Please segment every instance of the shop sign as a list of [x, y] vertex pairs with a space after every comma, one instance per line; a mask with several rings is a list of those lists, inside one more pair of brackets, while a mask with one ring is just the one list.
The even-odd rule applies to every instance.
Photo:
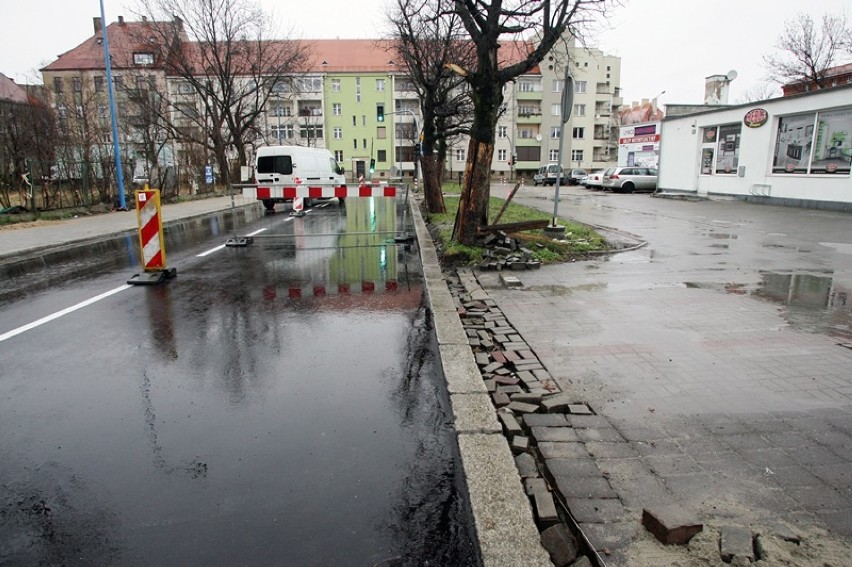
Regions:
[[744, 124], [750, 128], [758, 128], [765, 124], [768, 120], [768, 113], [765, 109], [759, 108], [748, 111], [744, 118]]

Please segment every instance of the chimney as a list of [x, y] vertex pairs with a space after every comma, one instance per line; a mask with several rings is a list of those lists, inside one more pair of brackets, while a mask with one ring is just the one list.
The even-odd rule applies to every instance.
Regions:
[[147, 24], [148, 20], [147, 16], [142, 15], [144, 16], [142, 16], [142, 22]]
[[729, 86], [731, 81], [730, 75], [713, 75], [705, 78], [705, 88], [704, 105], [728, 105]]
[[183, 30], [183, 22], [182, 20], [179, 16], [175, 15], [173, 17], [176, 28], [180, 30]]
[[100, 17], [93, 17], [93, 20], [94, 34], [99, 34], [102, 30], [102, 22]]
[[119, 15], [118, 17], [118, 21], [119, 25], [124, 25], [124, 19], [123, 15]]

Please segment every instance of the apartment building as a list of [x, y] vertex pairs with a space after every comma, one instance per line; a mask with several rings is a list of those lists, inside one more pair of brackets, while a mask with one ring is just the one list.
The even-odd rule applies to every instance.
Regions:
[[[248, 145], [289, 144], [325, 147], [333, 152], [351, 178], [410, 178], [416, 173], [416, 150], [420, 129], [420, 107], [414, 85], [400, 68], [390, 42], [366, 40], [306, 40], [313, 55], [309, 67], [297, 77], [274, 84]], [[574, 109], [567, 125], [562, 164], [566, 167], [598, 168], [615, 161], [616, 153], [610, 141], [614, 109], [619, 107], [620, 59], [577, 46], [572, 42], [557, 48], [539, 67], [505, 87], [504, 109], [498, 123], [492, 172], [496, 175], [529, 177], [540, 164], [556, 160], [562, 127], [560, 107], [566, 64], [575, 78]], [[180, 22], [130, 22], [121, 17], [106, 28], [110, 45], [122, 149], [136, 174], [153, 167], [179, 164], [194, 167], [213, 162], [202, 145], [190, 143], [205, 110], [185, 78], [169, 75], [158, 51], [151, 46], [161, 37], [152, 26], [170, 26]], [[111, 154], [101, 21], [94, 17], [94, 35], [41, 70], [67, 144], [67, 161], [99, 159]], [[452, 142], [445, 168], [453, 178], [464, 169], [469, 139], [462, 137]], [[165, 105], [173, 118], [173, 128], [165, 128], [146, 111], [153, 104]], [[524, 44], [519, 42], [513, 47], [522, 51]]]

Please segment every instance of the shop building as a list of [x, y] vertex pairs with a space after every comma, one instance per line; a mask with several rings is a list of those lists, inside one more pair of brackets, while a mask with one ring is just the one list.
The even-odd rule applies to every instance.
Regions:
[[751, 201], [803, 207], [852, 211], [852, 178], [850, 172], [852, 156], [852, 84], [757, 102], [668, 116], [662, 123], [658, 191], [731, 196]]

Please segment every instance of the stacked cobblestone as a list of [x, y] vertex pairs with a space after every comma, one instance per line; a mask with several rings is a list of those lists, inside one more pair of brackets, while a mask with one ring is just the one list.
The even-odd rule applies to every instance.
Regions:
[[[596, 466], [578, 432], [582, 429], [589, 432], [608, 424], [584, 403], [563, 392], [529, 346], [510, 324], [495, 303], [481, 287], [471, 271], [459, 270], [447, 282], [481, 375], [489, 392], [502, 429], [515, 456], [516, 465], [535, 516], [543, 544], [548, 551], [554, 564], [562, 566], [602, 564], [594, 545], [584, 534], [588, 524], [607, 524], [623, 518], [622, 505], [603, 474]], [[582, 512], [582, 521], [575, 522], [568, 512], [571, 500]], [[598, 534], [609, 532], [601, 525]]]

